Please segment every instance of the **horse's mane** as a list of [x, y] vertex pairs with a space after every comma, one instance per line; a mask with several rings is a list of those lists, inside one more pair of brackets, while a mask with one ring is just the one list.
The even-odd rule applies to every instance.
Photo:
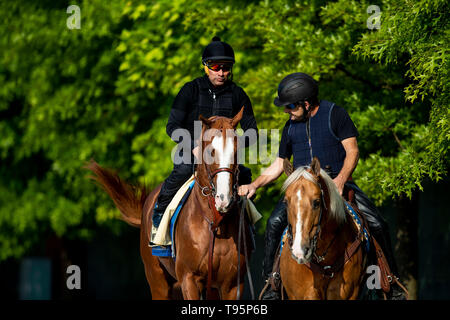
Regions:
[[[346, 221], [346, 215], [344, 201], [337, 188], [334, 182], [328, 174], [322, 169], [320, 169], [320, 175], [324, 180], [326, 184], [330, 198], [330, 206], [329, 210], [331, 217], [335, 219], [338, 223], [342, 223]], [[307, 171], [308, 167], [301, 167], [297, 169], [287, 178], [282, 187], [282, 191], [285, 192], [290, 185], [298, 180], [302, 177], [318, 185], [317, 181], [312, 174]]]

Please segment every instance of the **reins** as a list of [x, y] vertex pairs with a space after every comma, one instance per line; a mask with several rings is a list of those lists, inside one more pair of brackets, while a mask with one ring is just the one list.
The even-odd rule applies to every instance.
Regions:
[[[202, 195], [208, 198], [208, 205], [213, 214], [212, 220], [207, 217], [205, 213], [201, 211], [203, 218], [208, 222], [210, 235], [209, 239], [208, 260], [208, 273], [206, 289], [207, 291], [207, 299], [209, 299], [212, 295], [213, 261], [215, 239], [217, 230], [225, 215], [217, 211], [215, 203], [216, 188], [213, 181], [214, 177], [219, 173], [223, 172], [227, 172], [231, 174], [234, 182], [232, 198], [231, 200], [230, 207], [234, 203], [236, 199], [239, 169], [233, 170], [229, 168], [219, 168], [211, 173], [205, 163], [205, 169], [207, 173], [209, 182], [209, 187], [198, 184], [201, 191]], [[244, 246], [244, 255], [247, 268], [247, 272], [252, 298], [254, 301], [254, 290], [248, 260], [248, 253], [246, 240], [245, 223], [244, 219], [245, 215], [246, 201], [245, 197], [242, 197], [238, 203], [241, 203], [238, 232], [238, 239], [237, 250], [238, 260], [237, 271], [238, 275], [237, 280], [237, 299], [239, 300], [241, 295], [240, 288], [240, 267], [241, 239], [243, 236]], [[208, 189], [209, 193], [204, 192]]]
[[246, 203], [248, 201], [246, 197], [241, 196], [240, 201], [241, 205], [240, 214], [239, 228], [238, 239], [238, 254], [237, 275], [238, 273], [237, 282], [237, 300], [240, 300], [241, 295], [240, 290], [240, 257], [241, 241], [241, 237], [243, 237], [244, 247], [244, 255], [247, 268], [247, 274], [252, 300], [255, 300], [255, 296], [254, 292], [253, 283], [250, 270], [250, 266], [248, 260], [248, 253], [246, 241], [245, 226], [244, 220], [245, 216]]

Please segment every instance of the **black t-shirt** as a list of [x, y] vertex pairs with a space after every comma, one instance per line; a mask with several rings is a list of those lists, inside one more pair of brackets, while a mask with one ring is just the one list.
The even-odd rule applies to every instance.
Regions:
[[[331, 128], [335, 136], [341, 141], [351, 137], [358, 137], [358, 132], [353, 122], [348, 114], [344, 108], [334, 105], [331, 116]], [[288, 131], [291, 120], [288, 120], [285, 125], [283, 129], [282, 136], [279, 149], [278, 157], [282, 158], [286, 158], [290, 159], [292, 155], [292, 144], [288, 135]]]

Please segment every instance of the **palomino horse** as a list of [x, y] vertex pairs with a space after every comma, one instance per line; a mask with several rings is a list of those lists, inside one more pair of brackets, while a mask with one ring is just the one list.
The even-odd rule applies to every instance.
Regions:
[[[242, 118], [243, 108], [233, 119], [222, 117], [200, 118], [203, 123], [202, 133], [203, 161], [197, 165], [194, 187], [179, 215], [175, 231], [176, 259], [168, 257], [157, 257], [152, 255], [152, 249], [149, 245], [152, 225], [152, 213], [161, 185], [148, 195], [143, 188], [136, 188], [122, 181], [116, 176], [92, 161], [87, 168], [95, 173], [95, 178], [105, 189], [121, 212], [123, 218], [127, 223], [140, 228], [140, 252], [153, 299], [159, 300], [176, 298], [180, 288], [184, 299], [201, 299], [203, 289], [214, 288], [214, 292], [209, 290], [208, 294], [215, 293], [217, 298], [226, 299], [237, 299], [237, 292], [243, 292], [244, 278], [246, 267], [243, 246], [238, 251], [239, 208], [237, 202], [237, 179], [238, 175], [236, 126]], [[251, 240], [247, 232], [244, 236], [247, 244]], [[248, 222], [244, 219], [244, 230], [248, 230]], [[249, 247], [247, 254], [251, 253]]]
[[309, 168], [300, 168], [293, 172], [284, 183], [285, 199], [287, 203], [288, 221], [287, 241], [283, 248], [280, 259], [280, 270], [281, 280], [289, 299], [301, 300], [330, 299], [357, 299], [365, 273], [366, 257], [361, 241], [361, 236], [351, 219], [347, 219], [343, 200], [331, 178], [321, 169], [318, 159], [314, 158]]

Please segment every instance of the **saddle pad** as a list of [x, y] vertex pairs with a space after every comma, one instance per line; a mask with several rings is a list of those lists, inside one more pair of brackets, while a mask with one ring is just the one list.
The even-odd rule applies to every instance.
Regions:
[[[156, 256], [175, 257], [174, 233], [177, 217], [194, 186], [195, 182], [194, 176], [193, 174], [177, 192], [165, 211], [159, 227], [157, 229], [152, 226], [150, 247], [152, 247], [152, 255]], [[246, 211], [250, 221], [253, 225], [263, 217], [258, 211], [252, 201], [249, 199], [246, 203]]]
[[182, 198], [179, 202], [175, 211], [174, 212], [166, 210], [164, 216], [170, 217], [169, 229], [166, 224], [164, 229], [161, 228], [161, 224], [158, 229], [157, 236], [160, 230], [164, 231], [164, 234], [161, 232], [159, 239], [163, 238], [164, 244], [158, 244], [162, 241], [156, 242], [156, 238], [153, 242], [152, 247], [152, 255], [156, 256], [171, 257], [175, 258], [175, 249], [174, 234], [175, 226], [179, 213], [190, 194], [195, 183], [195, 181], [191, 181], [188, 185], [188, 190], [182, 187], [178, 192], [183, 190], [184, 194]]
[[370, 248], [369, 234], [368, 233], [365, 227], [362, 226], [362, 223], [358, 215], [355, 211], [352, 206], [345, 201], [344, 201], [348, 213], [349, 213], [353, 220], [356, 226], [360, 233], [361, 233], [361, 228], [362, 230], [363, 239], [362, 239], [365, 243], [366, 247], [366, 251], [369, 252]]
[[280, 242], [280, 246], [279, 255], [281, 256], [282, 251], [284, 243], [285, 243], [287, 239], [287, 235], [288, 227], [286, 227], [283, 232], [281, 238]]

